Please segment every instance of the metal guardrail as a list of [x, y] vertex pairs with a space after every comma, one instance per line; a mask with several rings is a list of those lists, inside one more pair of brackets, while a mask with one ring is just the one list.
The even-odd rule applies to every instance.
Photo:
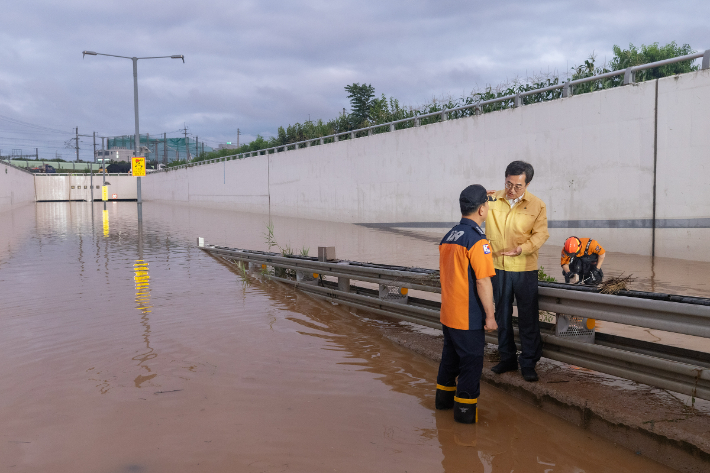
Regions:
[[641, 71], [685, 61], [690, 61], [702, 58], [701, 69], [705, 70], [710, 69], [710, 49], [701, 52], [640, 65], [537, 89], [499, 97], [492, 99], [449, 109], [419, 115], [349, 131], [336, 133], [329, 135], [251, 152], [235, 154], [207, 160], [187, 163], [182, 165], [168, 167], [154, 172], [163, 172], [225, 161], [240, 159], [265, 154], [277, 153], [281, 150], [286, 151], [291, 147], [298, 149], [302, 146], [310, 147], [313, 143], [324, 144], [327, 139], [337, 143], [341, 137], [355, 139], [359, 133], [370, 137], [376, 129], [388, 128], [390, 132], [394, 132], [398, 124], [413, 122], [415, 127], [420, 126], [421, 119], [431, 117], [440, 116], [442, 121], [446, 121], [450, 113], [474, 108], [475, 113], [481, 113], [482, 107], [502, 102], [512, 101], [514, 108], [525, 106], [523, 98], [535, 94], [561, 89], [563, 98], [572, 96], [575, 86], [590, 82], [624, 75], [622, 85], [628, 85], [635, 82], [635, 73]]
[[[269, 279], [289, 284], [313, 296], [355, 308], [435, 328], [441, 328], [439, 317], [440, 302], [408, 296], [398, 300], [382, 296], [382, 287], [404, 288], [432, 293], [441, 293], [438, 271], [419, 268], [410, 268], [339, 260], [321, 261], [314, 257], [286, 256], [276, 253], [246, 250], [204, 244], [204, 240], [198, 238], [198, 247], [231, 265], [244, 263], [248, 264], [250, 271], [267, 270]], [[545, 332], [542, 336], [545, 357], [710, 401], [710, 354], [645, 342], [633, 341], [644, 345], [635, 349], [634, 344], [611, 341], [593, 344], [577, 342]], [[541, 283], [539, 289], [540, 309], [572, 316], [590, 318], [689, 335], [710, 338], [710, 306], [698, 299], [697, 303], [674, 302], [640, 297], [641, 293], [636, 293], [636, 297], [600, 294], [562, 288], [560, 284], [549, 285]], [[351, 280], [379, 284], [380, 291], [370, 288], [351, 285]], [[488, 343], [497, 343], [496, 334], [485, 334]], [[682, 353], [674, 356], [667, 349]]]

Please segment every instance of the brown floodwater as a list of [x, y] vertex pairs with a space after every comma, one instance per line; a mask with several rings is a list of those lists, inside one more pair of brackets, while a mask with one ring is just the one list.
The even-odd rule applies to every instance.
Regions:
[[[670, 470], [483, 384], [478, 425], [454, 424], [451, 411], [435, 411], [433, 398], [437, 364], [385, 339], [379, 327], [387, 322], [310, 298], [276, 282], [254, 280], [247, 285], [236, 272], [194, 247], [194, 237], [203, 236], [211, 243], [266, 250], [264, 237], [268, 216], [146, 203], [140, 228], [137, 223], [136, 203], [109, 203], [106, 221], [100, 204], [77, 203], [39, 203], [0, 215], [0, 471], [23, 472], [361, 472], [365, 471], [410, 472], [661, 472]], [[437, 245], [415, 236], [343, 224], [273, 218], [277, 242], [297, 248], [335, 245], [341, 258], [435, 267]]]

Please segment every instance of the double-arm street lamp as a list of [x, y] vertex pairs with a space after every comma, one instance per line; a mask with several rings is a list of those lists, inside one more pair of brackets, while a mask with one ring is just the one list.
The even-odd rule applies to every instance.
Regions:
[[[184, 62], [184, 55], [176, 55], [153, 57], [129, 57], [107, 54], [99, 53], [92, 51], [83, 51], [82, 55], [83, 59], [87, 55], [97, 56], [98, 55], [128, 59], [132, 60], [133, 64], [134, 92], [135, 129], [135, 145], [134, 156], [138, 156], [140, 149], [139, 121], [138, 94], [137, 71], [137, 64], [138, 60], [147, 59], [169, 58], [176, 59], [180, 59]], [[137, 203], [142, 205], [141, 190], [141, 178], [137, 176]]]

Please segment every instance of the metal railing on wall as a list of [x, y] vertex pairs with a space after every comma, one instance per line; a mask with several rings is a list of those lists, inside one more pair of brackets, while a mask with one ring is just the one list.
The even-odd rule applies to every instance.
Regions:
[[439, 116], [442, 122], [448, 120], [450, 115], [461, 111], [473, 109], [475, 114], [483, 113], [483, 107], [505, 102], [511, 103], [514, 108], [525, 106], [525, 97], [537, 94], [561, 89], [561, 98], [573, 97], [575, 87], [587, 83], [619, 76], [623, 76], [622, 86], [634, 84], [636, 72], [681, 62], [692, 61], [702, 58], [701, 66], [702, 70], [710, 69], [710, 49], [701, 52], [692, 54], [640, 65], [596, 75], [546, 87], [503, 96], [488, 100], [453, 108], [414, 116], [398, 120], [325, 136], [250, 152], [235, 154], [207, 160], [197, 161], [153, 171], [148, 173], [162, 172], [227, 161], [287, 151], [291, 148], [297, 149], [314, 145], [323, 145], [327, 142], [337, 142], [343, 139], [372, 136], [376, 131], [395, 131], [398, 125], [411, 124], [415, 127], [421, 126], [421, 120]]
[[[555, 324], [548, 324], [542, 335], [544, 357], [710, 401], [710, 354], [666, 345], [601, 333], [594, 335], [593, 322], [599, 320], [710, 339], [710, 299], [635, 292], [622, 295], [611, 295], [587, 292], [584, 287], [550, 283], [539, 283], [539, 305], [541, 310], [554, 314]], [[438, 271], [338, 260], [329, 260], [208, 245], [200, 237], [198, 247], [234, 268], [245, 278], [251, 275], [289, 284], [315, 297], [381, 315], [440, 329], [439, 315], [440, 304], [434, 300], [412, 297], [409, 290], [435, 294], [441, 292]], [[352, 281], [376, 284], [379, 289], [351, 285]], [[486, 334], [487, 342], [497, 344], [497, 335]], [[577, 322], [572, 331], [567, 327]]]

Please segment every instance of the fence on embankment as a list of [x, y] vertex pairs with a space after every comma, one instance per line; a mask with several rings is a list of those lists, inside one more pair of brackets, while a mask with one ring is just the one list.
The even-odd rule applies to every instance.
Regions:
[[598, 238], [609, 251], [710, 261], [710, 253], [702, 251], [710, 234], [710, 203], [698, 195], [698, 176], [707, 165], [710, 141], [710, 69], [691, 73], [459, 119], [366, 136], [320, 145], [275, 148], [251, 157], [233, 156], [150, 174], [143, 182], [143, 199], [182, 202], [200, 206], [323, 220], [409, 228], [444, 226], [459, 219], [458, 192], [470, 183], [480, 183], [490, 189], [501, 189], [506, 165], [517, 158], [532, 163], [537, 171], [529, 190], [546, 201], [551, 237], [548, 244], [560, 245], [569, 234]]

